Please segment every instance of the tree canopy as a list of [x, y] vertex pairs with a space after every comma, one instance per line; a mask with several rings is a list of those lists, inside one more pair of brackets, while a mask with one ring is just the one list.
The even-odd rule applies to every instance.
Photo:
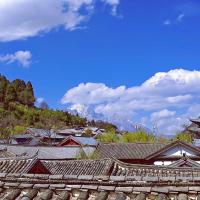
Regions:
[[9, 106], [9, 104], [13, 102], [32, 107], [34, 106], [35, 100], [34, 91], [32, 85], [30, 81], [26, 84], [23, 80], [17, 79], [13, 81], [9, 81], [4, 75], [3, 77], [0, 73], [0, 105], [4, 106], [5, 107]]

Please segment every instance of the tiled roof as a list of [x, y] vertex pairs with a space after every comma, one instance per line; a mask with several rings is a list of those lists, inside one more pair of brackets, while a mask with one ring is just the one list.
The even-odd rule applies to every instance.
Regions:
[[[53, 160], [41, 160], [37, 158], [38, 154], [34, 154], [36, 155], [32, 157], [25, 156], [21, 157], [5, 158], [0, 160], [0, 173], [33, 173], [34, 169], [38, 170], [38, 166], [44, 169], [42, 172], [43, 173], [58, 175], [60, 174], [65, 175], [71, 175], [77, 177], [82, 175], [101, 176], [110, 176], [108, 175], [117, 176], [124, 176], [129, 177], [138, 176], [142, 177], [143, 176], [155, 176], [153, 177], [166, 176], [175, 177], [179, 175], [184, 176], [196, 176], [193, 174], [197, 173], [196, 175], [200, 176], [200, 165], [196, 162], [192, 160], [187, 160], [183, 158], [176, 162], [171, 165], [167, 166], [146, 165], [140, 164], [130, 164], [122, 162], [118, 160], [111, 159], [89, 160], [71, 160], [67, 161]], [[188, 165], [185, 165], [186, 161]], [[183, 159], [185, 163], [182, 162]], [[38, 171], [41, 173], [41, 170]]]
[[200, 133], [200, 128], [195, 126], [192, 126], [188, 127], [188, 130], [192, 132], [199, 133]]
[[188, 166], [189, 167], [200, 168], [200, 164], [198, 162], [194, 161], [188, 157], [186, 156], [185, 156], [180, 159], [176, 161], [169, 165], [167, 166], [170, 167], [177, 167], [186, 166], [184, 167]]
[[11, 152], [7, 151], [7, 148], [1, 148], [0, 151], [0, 159], [3, 158], [11, 157], [15, 156], [15, 154]]
[[87, 145], [90, 146], [97, 146], [98, 142], [93, 137], [89, 137], [73, 136], [69, 136], [67, 137], [58, 144], [59, 146], [63, 146], [61, 145], [66, 143], [64, 142], [67, 142], [69, 140], [73, 140], [80, 144], [80, 145], [87, 146]]
[[172, 177], [153, 177], [155, 176], [147, 177], [143, 176], [139, 177], [112, 176], [108, 177], [90, 176], [84, 176], [72, 177], [59, 175], [17, 174], [0, 174], [0, 199], [11, 200], [19, 199], [22, 200], [28, 200], [32, 199], [37, 200], [65, 200], [69, 199], [74, 200], [87, 200], [85, 199], [109, 200], [113, 199], [120, 200], [132, 199], [139, 200], [159, 200], [176, 199], [180, 200], [199, 199], [200, 195], [199, 176], [183, 177], [179, 176], [179, 178], [172, 179]]
[[74, 175], [108, 175], [109, 173], [109, 172], [113, 166], [114, 161], [113, 161], [110, 159], [105, 159], [101, 160], [81, 160], [61, 161], [42, 161], [43, 165], [49, 170], [51, 174], [55, 174]]
[[157, 152], [162, 149], [168, 145], [168, 143], [102, 143], [97, 147], [97, 151], [101, 158], [111, 158], [113, 157], [117, 159], [144, 159], [152, 154]]
[[69, 128], [67, 129], [61, 129], [57, 131], [57, 134], [66, 135], [71, 135], [82, 134], [82, 131], [84, 130], [80, 129], [82, 130], [78, 129], [79, 130], [72, 128], [71, 129]]
[[0, 173], [20, 173], [25, 172], [23, 173], [27, 172], [27, 171], [34, 163], [36, 159], [34, 158], [18, 158], [14, 157], [9, 159], [3, 159], [5, 160], [1, 159], [0, 162]]
[[190, 119], [191, 122], [194, 123], [198, 125], [200, 125], [200, 118], [196, 118], [198, 119]]
[[152, 165], [134, 164], [130, 164], [115, 160], [114, 166], [112, 172], [112, 176], [117, 176], [134, 177], [138, 177], [139, 180], [145, 180], [147, 179], [142, 177], [150, 177], [149, 181], [153, 176], [155, 180], [161, 179], [158, 177], [173, 177], [173, 179], [180, 178], [180, 176], [189, 177], [196, 176], [200, 176], [200, 167], [197, 162], [193, 161], [193, 166], [186, 166], [184, 165], [182, 166], [178, 164], [174, 163], [170, 165], [166, 166], [167, 165], [160, 166]]
[[97, 140], [91, 137], [75, 137], [82, 145], [86, 145], [95, 146], [99, 143], [96, 141]]
[[36, 157], [31, 158], [25, 157], [18, 157], [14, 159], [7, 158], [1, 161], [0, 162], [0, 199], [7, 200], [31, 200], [61, 200], [65, 199], [78, 200], [94, 199], [101, 200], [111, 199], [122, 200], [132, 199], [139, 200], [158, 200], [173, 199], [184, 200], [200, 198], [200, 168], [194, 168], [161, 166], [137, 165], [124, 163], [117, 160], [105, 159], [101, 160], [57, 161], [40, 161], [52, 174], [29, 174], [29, 171], [38, 161]]
[[33, 138], [33, 135], [31, 134], [17, 134], [13, 136], [11, 137], [13, 138]]
[[74, 146], [64, 147], [60, 147], [42, 146], [35, 146], [9, 145], [1, 145], [0, 143], [0, 147], [3, 148], [7, 148], [8, 151], [15, 154], [20, 155], [26, 153], [31, 156], [35, 155], [35, 154], [38, 150], [38, 158], [41, 159], [75, 159], [82, 151], [88, 156], [92, 154], [95, 150], [95, 147], [86, 146], [84, 147]]
[[164, 152], [168, 150], [177, 146], [181, 146], [195, 152], [197, 156], [200, 156], [200, 149], [191, 144], [180, 141], [173, 141], [175, 142], [167, 143], [104, 143], [100, 144], [97, 148], [97, 153], [99, 154], [100, 158], [114, 158], [122, 160], [123, 159], [145, 159], [147, 160], [159, 155]]

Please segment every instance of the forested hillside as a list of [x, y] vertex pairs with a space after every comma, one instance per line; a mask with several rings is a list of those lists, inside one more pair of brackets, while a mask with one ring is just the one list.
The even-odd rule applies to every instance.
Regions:
[[79, 115], [73, 115], [67, 112], [62, 111], [58, 110], [44, 109], [38, 108], [34, 106], [36, 98], [34, 92], [31, 82], [25, 83], [23, 80], [17, 79], [13, 81], [9, 81], [5, 76], [0, 75], [0, 137], [8, 137], [12, 133], [19, 133], [24, 131], [27, 127], [31, 127], [48, 129], [52, 129], [52, 128], [56, 129], [68, 126], [86, 126], [87, 120], [78, 116]]
[[29, 107], [34, 105], [35, 99], [33, 89], [31, 82], [29, 82], [25, 83], [23, 80], [17, 79], [11, 82], [8, 80], [7, 80], [5, 76], [0, 75], [0, 104], [5, 108], [9, 108], [9, 104], [12, 102], [18, 103], [20, 104], [29, 106]]

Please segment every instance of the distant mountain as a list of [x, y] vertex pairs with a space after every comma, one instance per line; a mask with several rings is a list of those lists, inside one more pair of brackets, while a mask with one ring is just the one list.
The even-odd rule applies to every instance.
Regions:
[[134, 123], [134, 122], [127, 119], [128, 118], [123, 118], [117, 115], [115, 115], [109, 118], [105, 118], [103, 115], [95, 113], [94, 110], [95, 109], [91, 106], [86, 106], [78, 104], [76, 105], [74, 105], [66, 110], [72, 114], [77, 114], [81, 116], [81, 117], [85, 117], [90, 120], [99, 120], [108, 122], [117, 126], [119, 130], [123, 131], [127, 131], [134, 132], [138, 130], [143, 130], [148, 133], [152, 133], [152, 130], [143, 125], [144, 124]]

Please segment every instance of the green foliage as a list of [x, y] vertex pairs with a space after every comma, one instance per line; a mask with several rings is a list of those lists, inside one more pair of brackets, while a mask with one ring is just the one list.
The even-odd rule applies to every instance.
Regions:
[[156, 142], [162, 143], [166, 143], [172, 141], [170, 139], [163, 136], [160, 136], [156, 138]]
[[192, 143], [192, 135], [190, 133], [186, 132], [179, 132], [181, 133], [177, 133], [173, 139], [173, 140], [177, 141], [176, 140], [184, 141], [185, 142]]
[[6, 102], [8, 103], [17, 101], [17, 95], [15, 89], [11, 83], [7, 88], [6, 92], [5, 101]]
[[88, 157], [82, 149], [81, 149], [79, 153], [76, 155], [76, 159], [79, 160], [83, 160], [88, 159]]
[[140, 142], [144, 143], [148, 142], [152, 143], [156, 142], [156, 139], [154, 135], [153, 134], [149, 134], [143, 131], [140, 131], [136, 132], [132, 132], [134, 133], [126, 132], [121, 135], [121, 136], [116, 134], [115, 132], [110, 132], [100, 135], [98, 139], [101, 142], [118, 142], [131, 143]]
[[4, 102], [6, 94], [7, 87], [9, 82], [8, 81], [5, 77], [0, 75], [0, 102]]
[[8, 108], [10, 103], [13, 102], [18, 103], [29, 106], [29, 107], [34, 106], [35, 99], [34, 94], [33, 88], [31, 82], [29, 82], [26, 84], [23, 80], [17, 79], [11, 82], [7, 80], [5, 76], [2, 76], [0, 73], [0, 105], [2, 105], [7, 108]]
[[25, 131], [27, 127], [18, 125], [17, 125], [15, 126], [14, 126], [12, 130], [11, 129], [12, 134], [23, 134]]
[[82, 148], [79, 153], [76, 157], [77, 160], [86, 160], [91, 159], [92, 160], [96, 160], [100, 158], [98, 153], [95, 151], [89, 155], [86, 155], [84, 151], [83, 150]]
[[100, 135], [98, 138], [99, 141], [102, 142], [108, 143], [109, 142], [119, 142], [119, 140], [120, 140], [118, 135], [114, 132], [110, 131], [112, 132], [108, 132]]
[[92, 137], [92, 130], [88, 129], [87, 128], [83, 134], [83, 136], [88, 137]]
[[34, 105], [35, 99], [33, 89], [31, 82], [28, 82], [24, 91], [24, 101], [25, 105], [32, 106]]
[[46, 129], [57, 129], [62, 128], [68, 126], [86, 126], [87, 121], [85, 119], [78, 116], [75, 116], [63, 111], [46, 109], [42, 109], [34, 107], [30, 107], [19, 104], [13, 103], [9, 105], [11, 109], [8, 110], [2, 107], [0, 109], [0, 132], [2, 138], [4, 136], [3, 135], [8, 133], [7, 128], [9, 128], [10, 132], [14, 133], [22, 133], [25, 128], [29, 127], [39, 128]]
[[153, 134], [149, 134], [143, 131], [138, 131], [140, 132], [128, 133], [123, 134], [122, 138], [121, 136], [121, 141], [124, 142], [130, 143], [139, 142], [144, 142], [142, 143], [151, 142], [155, 142], [155, 136]]

